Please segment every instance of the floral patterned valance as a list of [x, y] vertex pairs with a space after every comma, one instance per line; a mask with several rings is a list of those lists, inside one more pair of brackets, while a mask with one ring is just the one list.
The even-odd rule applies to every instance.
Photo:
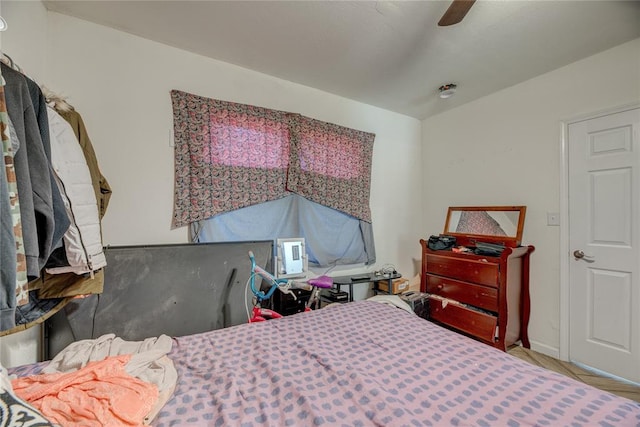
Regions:
[[365, 221], [371, 222], [369, 202], [372, 151], [375, 135], [316, 120], [292, 113], [207, 98], [174, 90], [171, 93], [173, 107], [175, 144], [175, 195], [173, 225], [177, 227], [208, 218], [217, 214], [280, 198], [292, 191], [310, 200], [335, 209]]

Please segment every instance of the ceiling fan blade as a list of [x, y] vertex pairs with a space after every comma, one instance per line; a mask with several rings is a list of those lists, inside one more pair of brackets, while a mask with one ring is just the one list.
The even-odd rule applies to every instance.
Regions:
[[473, 5], [476, 0], [453, 0], [451, 4], [438, 23], [438, 26], [448, 26], [456, 24], [462, 21], [465, 16]]

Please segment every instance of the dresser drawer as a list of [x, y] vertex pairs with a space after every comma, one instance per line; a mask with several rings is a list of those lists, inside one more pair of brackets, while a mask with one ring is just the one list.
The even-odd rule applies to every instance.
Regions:
[[494, 287], [483, 286], [434, 275], [427, 274], [426, 292], [430, 294], [434, 294], [451, 299], [482, 308], [489, 311], [498, 312], [498, 289]]
[[450, 303], [443, 308], [441, 300], [434, 299], [430, 299], [430, 317], [431, 319], [467, 333], [472, 336], [492, 344], [494, 343], [497, 323], [497, 317], [475, 311], [459, 305]]
[[463, 259], [445, 256], [426, 254], [426, 267], [427, 273], [448, 277], [453, 277], [459, 280], [472, 282], [497, 287], [499, 274], [499, 264], [485, 261], [470, 259]]

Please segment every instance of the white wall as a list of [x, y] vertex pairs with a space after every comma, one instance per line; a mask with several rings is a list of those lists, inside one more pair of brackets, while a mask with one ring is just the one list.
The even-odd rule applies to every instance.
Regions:
[[[43, 4], [39, 1], [30, 1], [22, 2], [16, 1], [0, 0], [0, 10], [8, 25], [7, 30], [1, 34], [2, 40], [2, 50], [19, 64], [23, 69], [28, 71], [30, 77], [40, 82], [45, 76], [45, 67], [47, 55], [46, 39], [47, 31], [47, 12]], [[21, 57], [19, 63], [13, 54], [17, 54]]]
[[537, 247], [531, 258], [531, 289], [532, 309], [529, 333], [533, 348], [548, 354], [557, 354], [559, 344], [560, 292], [560, 227], [547, 225], [546, 213], [560, 211], [561, 121], [574, 117], [640, 101], [640, 38], [614, 48], [423, 121], [424, 210], [426, 230], [430, 233], [440, 232], [443, 228], [447, 207], [454, 205], [527, 205], [523, 243]]
[[416, 236], [420, 229], [421, 214], [405, 207], [415, 204], [421, 189], [421, 173], [418, 167], [421, 151], [420, 121], [228, 64], [56, 13], [49, 13], [49, 57], [47, 79], [50, 87], [69, 96], [71, 102], [83, 116], [95, 147], [102, 171], [112, 186], [113, 194], [103, 223], [104, 243], [114, 245], [183, 242], [187, 240], [187, 227], [171, 230], [173, 191], [173, 148], [170, 144], [172, 117], [169, 90], [178, 89], [204, 96], [300, 113], [307, 116], [376, 134], [374, 149], [371, 204], [378, 259], [380, 263], [393, 263], [405, 274], [416, 274], [411, 260], [420, 254]]
[[[83, 117], [93, 143], [101, 169], [114, 191], [103, 224], [103, 241], [105, 245], [151, 244], [187, 242], [187, 227], [171, 230], [173, 183], [172, 111], [169, 93], [172, 88], [209, 97], [300, 113], [307, 116], [376, 134], [373, 156], [371, 202], [378, 266], [390, 262], [408, 278], [418, 273], [420, 250], [418, 240], [422, 232], [422, 214], [416, 209], [422, 193], [420, 124], [418, 120], [167, 46], [84, 21], [44, 10], [40, 2], [5, 2], [2, 9], [11, 29], [3, 35], [3, 50], [33, 76], [37, 67], [38, 81], [58, 93], [66, 95]], [[20, 31], [10, 32], [16, 26]], [[44, 69], [41, 62], [46, 57]]]

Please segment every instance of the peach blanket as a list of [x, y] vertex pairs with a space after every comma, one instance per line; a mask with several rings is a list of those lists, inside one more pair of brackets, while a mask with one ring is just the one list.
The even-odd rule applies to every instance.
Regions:
[[100, 426], [142, 426], [144, 419], [158, 399], [158, 389], [155, 385], [144, 382], [132, 376], [125, 371], [125, 367], [132, 355], [122, 355], [115, 357], [109, 357], [100, 361], [88, 363], [85, 367], [71, 373], [44, 374], [12, 380], [14, 392], [39, 410], [48, 419], [63, 426], [81, 426], [85, 427]]

